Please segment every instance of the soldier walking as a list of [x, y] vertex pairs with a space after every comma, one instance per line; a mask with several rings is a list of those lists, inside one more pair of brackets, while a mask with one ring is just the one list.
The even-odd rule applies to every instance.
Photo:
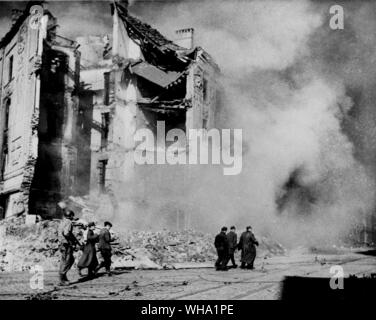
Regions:
[[111, 276], [111, 258], [112, 254], [111, 243], [112, 239], [111, 238], [110, 229], [112, 228], [112, 224], [107, 221], [104, 223], [104, 227], [101, 231], [99, 237], [99, 241], [98, 248], [101, 254], [103, 260], [102, 261], [97, 268], [95, 272], [96, 273], [103, 267], [105, 267], [107, 275], [107, 276]]
[[238, 246], [238, 247], [241, 251], [241, 268], [243, 269], [247, 268], [248, 269], [254, 269], [254, 262], [256, 255], [256, 248], [259, 244], [254, 235], [251, 226], [247, 226], [246, 231], [242, 233]]
[[228, 239], [226, 235], [227, 229], [227, 227], [222, 227], [221, 231], [215, 238], [215, 240], [214, 244], [217, 250], [218, 259], [217, 260], [215, 264], [216, 270], [219, 271], [227, 271], [228, 254], [229, 246]]
[[235, 226], [231, 226], [230, 231], [227, 235], [228, 240], [229, 244], [229, 259], [231, 260], [232, 264], [231, 268], [237, 268], [237, 263], [236, 265], [234, 255], [236, 248], [237, 250], [237, 237], [236, 230]]
[[61, 258], [59, 272], [59, 278], [60, 282], [59, 285], [64, 286], [71, 284], [67, 278], [67, 273], [71, 268], [75, 260], [73, 254], [75, 246], [80, 244], [76, 237], [74, 236], [73, 231], [73, 225], [72, 221], [74, 218], [74, 211], [64, 210], [64, 216], [61, 224], [59, 228], [59, 234]]
[[85, 246], [84, 246], [82, 255], [77, 265], [79, 275], [82, 277], [83, 276], [81, 272], [82, 269], [87, 268], [88, 272], [87, 277], [92, 278], [95, 270], [98, 265], [98, 260], [97, 260], [95, 244], [99, 241], [99, 235], [94, 233], [96, 227], [94, 222], [90, 222], [88, 225], [88, 229]]

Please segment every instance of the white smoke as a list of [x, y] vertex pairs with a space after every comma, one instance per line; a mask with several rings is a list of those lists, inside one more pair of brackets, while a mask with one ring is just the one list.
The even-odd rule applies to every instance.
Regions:
[[[243, 156], [244, 169], [239, 177], [223, 177], [215, 170], [204, 169], [193, 175], [189, 192], [181, 205], [191, 212], [197, 225], [213, 230], [223, 224], [254, 225], [256, 229], [292, 244], [311, 244], [323, 241], [334, 241], [348, 233], [352, 226], [373, 209], [374, 200], [373, 181], [369, 172], [354, 156], [354, 146], [343, 130], [343, 121], [353, 104], [346, 91], [346, 83], [335, 73], [327, 74], [324, 63], [313, 55], [312, 41], [324, 28], [329, 10], [325, 11], [327, 4], [320, 8], [308, 1], [235, 1], [214, 3], [207, 1], [199, 3], [193, 2], [166, 5], [156, 17], [142, 11], [159, 29], [173, 37], [172, 30], [194, 26], [196, 34], [196, 43], [212, 54], [222, 69], [225, 101], [220, 119], [223, 127], [242, 128], [247, 152]], [[295, 187], [287, 191], [285, 185], [296, 171], [294, 179]], [[277, 201], [282, 198], [284, 203], [280, 209]]]

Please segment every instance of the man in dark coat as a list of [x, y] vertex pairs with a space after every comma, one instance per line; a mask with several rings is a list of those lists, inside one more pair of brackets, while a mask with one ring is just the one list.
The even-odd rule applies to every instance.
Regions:
[[237, 247], [237, 237], [236, 230], [235, 226], [231, 226], [230, 231], [227, 235], [228, 240], [229, 244], [229, 259], [231, 259], [232, 265], [233, 268], [237, 268], [237, 264], [235, 262], [234, 254]]
[[98, 248], [101, 254], [103, 260], [102, 261], [97, 268], [95, 272], [96, 273], [103, 267], [105, 267], [107, 275], [111, 277], [111, 255], [112, 257], [111, 243], [112, 239], [111, 238], [110, 229], [112, 228], [112, 224], [107, 221], [104, 223], [104, 227], [101, 231], [99, 237], [99, 241]]
[[252, 230], [251, 226], [246, 227], [246, 231], [242, 233], [238, 246], [238, 247], [241, 251], [241, 268], [243, 269], [247, 268], [248, 269], [254, 269], [254, 262], [256, 255], [256, 245], [258, 246], [259, 244], [251, 230]]
[[99, 235], [94, 233], [95, 227], [95, 223], [91, 221], [88, 225], [88, 229], [87, 233], [86, 242], [85, 246], [84, 246], [82, 255], [77, 265], [79, 271], [79, 275], [82, 276], [81, 270], [87, 267], [88, 271], [87, 277], [93, 277], [94, 273], [95, 270], [98, 265], [98, 261], [96, 255], [96, 250], [95, 245], [98, 241], [99, 239]]
[[64, 210], [64, 217], [59, 227], [58, 235], [60, 244], [59, 248], [61, 253], [61, 258], [59, 270], [59, 277], [60, 281], [59, 285], [64, 286], [70, 284], [67, 278], [67, 273], [71, 268], [75, 260], [73, 254], [75, 246], [80, 244], [76, 237], [74, 236], [73, 231], [73, 225], [72, 221], [74, 218], [74, 211]]
[[228, 240], [226, 235], [227, 229], [227, 227], [222, 227], [221, 232], [215, 237], [215, 241], [214, 244], [217, 250], [218, 258], [215, 264], [216, 270], [227, 271], [228, 254], [229, 246]]

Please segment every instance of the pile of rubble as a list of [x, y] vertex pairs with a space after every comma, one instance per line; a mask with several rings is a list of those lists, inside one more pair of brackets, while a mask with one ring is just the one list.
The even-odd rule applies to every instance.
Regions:
[[126, 261], [130, 259], [145, 257], [152, 262], [162, 268], [173, 268], [175, 263], [183, 263], [187, 262], [202, 263], [214, 261], [216, 256], [215, 249], [213, 245], [213, 236], [189, 230], [177, 232], [173, 232], [165, 230], [157, 232], [147, 231], [134, 231], [120, 236], [120, 246], [115, 246], [114, 254], [120, 258], [118, 263], [126, 266], [133, 263]]
[[37, 264], [41, 265], [47, 270], [54, 270], [58, 264], [59, 256], [57, 253], [59, 245], [58, 240], [58, 227], [61, 221], [43, 221], [31, 226], [26, 226], [22, 218], [15, 218], [2, 221], [0, 225], [0, 271], [22, 271], [27, 270]]
[[[195, 264], [212, 266], [216, 258], [216, 252], [213, 244], [214, 235], [206, 234], [192, 230], [173, 232], [165, 230], [160, 232], [144, 231], [137, 231], [118, 233], [116, 242], [113, 246], [113, 268], [155, 269], [167, 269]], [[0, 222], [0, 271], [25, 271], [38, 264], [42, 266], [47, 270], [56, 270], [59, 262], [59, 252], [58, 229], [61, 220], [42, 221], [30, 226], [24, 225], [22, 217]], [[284, 254], [285, 250], [282, 246], [266, 238], [261, 238], [258, 255], [263, 257], [278, 254]], [[74, 231], [79, 240], [82, 236], [83, 230], [76, 226]], [[81, 254], [81, 251], [77, 249], [75, 256], [77, 262]]]

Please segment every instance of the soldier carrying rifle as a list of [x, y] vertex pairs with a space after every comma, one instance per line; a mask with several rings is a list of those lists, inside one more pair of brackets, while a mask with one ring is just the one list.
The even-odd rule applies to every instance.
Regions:
[[59, 272], [59, 278], [60, 282], [59, 285], [64, 286], [71, 284], [67, 278], [67, 273], [73, 265], [75, 260], [73, 253], [76, 245], [80, 246], [81, 245], [73, 233], [73, 220], [75, 215], [73, 211], [64, 209], [64, 216], [61, 224], [59, 228], [59, 235], [61, 258]]

